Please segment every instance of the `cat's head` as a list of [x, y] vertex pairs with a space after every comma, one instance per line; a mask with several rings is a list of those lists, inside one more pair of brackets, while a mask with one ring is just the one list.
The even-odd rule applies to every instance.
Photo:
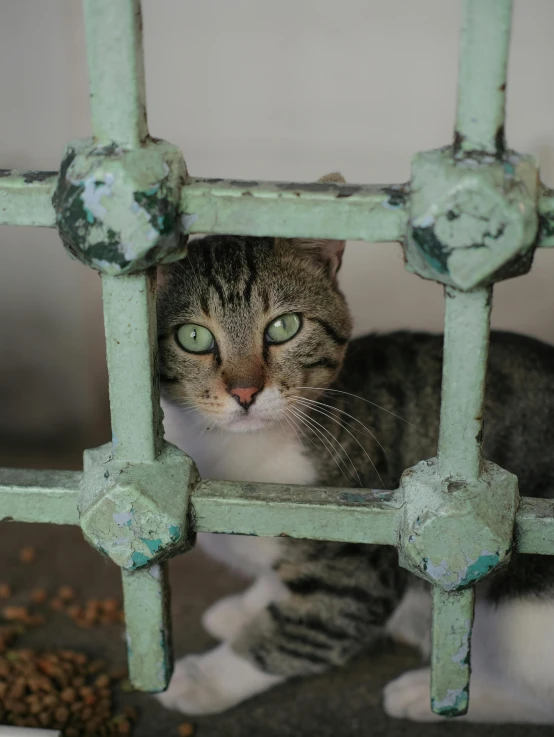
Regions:
[[317, 393], [306, 388], [325, 388], [335, 379], [340, 369], [351, 330], [351, 319], [344, 297], [338, 288], [336, 278], [344, 247], [344, 241], [285, 239], [213, 235], [190, 241], [186, 259], [163, 268], [159, 275], [158, 321], [160, 370], [163, 395], [173, 402], [198, 411], [209, 425], [235, 431], [254, 431], [295, 417], [289, 413], [299, 395], [316, 399]]

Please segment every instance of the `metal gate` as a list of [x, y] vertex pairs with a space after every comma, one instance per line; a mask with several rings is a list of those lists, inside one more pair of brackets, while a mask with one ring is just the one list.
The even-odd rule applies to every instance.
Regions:
[[[1, 469], [0, 474], [0, 518], [22, 521], [80, 525], [87, 540], [122, 568], [130, 675], [137, 689], [163, 691], [172, 673], [166, 559], [188, 548], [192, 530], [347, 541], [398, 546], [401, 564], [433, 584], [432, 710], [451, 717], [467, 711], [474, 584], [508, 559], [515, 546], [522, 553], [554, 554], [554, 500], [519, 498], [516, 477], [481, 458], [482, 412], [493, 283], [529, 271], [535, 247], [554, 247], [554, 192], [541, 185], [533, 158], [506, 149], [504, 131], [506, 76], [512, 0], [464, 0], [456, 129], [453, 145], [414, 156], [411, 183], [399, 185], [306, 184], [232, 181], [189, 178], [179, 149], [148, 135], [145, 110], [140, 0], [84, 0], [94, 138], [68, 144], [59, 173], [0, 170], [0, 224], [57, 227], [70, 254], [102, 273], [113, 443], [84, 453], [84, 473]], [[155, 265], [183, 257], [189, 232], [403, 242], [408, 270], [445, 285], [445, 341], [440, 434], [437, 458], [425, 460], [405, 472], [398, 491], [358, 491], [355, 498], [345, 489], [272, 485], [201, 480], [188, 456], [163, 442], [156, 359]]]

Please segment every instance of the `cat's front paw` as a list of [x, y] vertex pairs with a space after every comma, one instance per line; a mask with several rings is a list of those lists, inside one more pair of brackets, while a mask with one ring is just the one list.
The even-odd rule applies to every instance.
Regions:
[[167, 708], [176, 710], [189, 715], [202, 715], [218, 713], [226, 710], [257, 694], [262, 692], [281, 682], [283, 678], [262, 672], [245, 659], [236, 654], [226, 643], [202, 655], [185, 657], [176, 663], [173, 677], [167, 691], [157, 695], [158, 700]]
[[384, 709], [389, 716], [421, 722], [441, 720], [442, 718], [432, 712], [430, 706], [430, 671], [428, 667], [416, 670], [409, 671], [387, 684], [384, 690]]
[[238, 634], [242, 628], [248, 621], [248, 615], [243, 605], [243, 594], [237, 594], [228, 596], [217, 601], [204, 612], [202, 616], [202, 624], [204, 628], [210, 635], [216, 639], [227, 642], [231, 642]]

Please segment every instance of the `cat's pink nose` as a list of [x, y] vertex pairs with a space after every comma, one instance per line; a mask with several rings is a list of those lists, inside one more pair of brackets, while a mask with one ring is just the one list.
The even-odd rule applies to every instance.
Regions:
[[248, 387], [234, 386], [229, 389], [230, 394], [234, 397], [241, 407], [248, 409], [253, 403], [257, 394], [259, 393], [261, 387]]

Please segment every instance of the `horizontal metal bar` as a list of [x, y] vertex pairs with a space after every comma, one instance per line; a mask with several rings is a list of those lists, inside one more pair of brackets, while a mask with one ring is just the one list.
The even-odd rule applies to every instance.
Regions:
[[184, 229], [191, 233], [213, 233], [241, 235], [320, 238], [375, 241], [400, 241], [406, 231], [408, 190], [405, 185], [358, 185], [316, 182], [307, 183], [239, 181], [211, 179], [191, 179], [181, 192]]
[[21, 225], [51, 227], [56, 225], [55, 213], [51, 202], [53, 193], [57, 183], [57, 172], [43, 171], [24, 171], [0, 169], [0, 225]]
[[[267, 536], [287, 535], [293, 537], [395, 545], [402, 500], [398, 491], [289, 486], [257, 483], [246, 483], [203, 480], [194, 489], [192, 499], [198, 531]], [[0, 519], [24, 522], [79, 524], [77, 505], [81, 472], [0, 468]], [[554, 555], [554, 500], [522, 497], [516, 517], [516, 539], [518, 552]]]
[[399, 492], [376, 490], [305, 487], [267, 484], [239, 483], [206, 480], [199, 483], [193, 492], [192, 499], [197, 530], [233, 534], [288, 537], [352, 542], [397, 545], [399, 518], [402, 501]]
[[0, 519], [24, 522], [34, 522], [64, 524], [79, 524], [79, 517], [77, 509], [78, 491], [82, 473], [70, 471], [18, 469], [0, 468]]
[[[181, 196], [184, 227], [190, 233], [222, 233], [264, 235], [287, 237], [322, 237], [375, 242], [402, 241], [406, 227], [409, 196], [407, 185], [370, 185], [282, 183], [198, 179], [191, 179], [183, 188]], [[56, 227], [56, 218], [51, 199], [57, 182], [58, 172], [0, 170], [0, 225], [15, 225]], [[543, 185], [539, 206], [540, 227], [538, 247], [554, 247], [554, 192]], [[358, 189], [357, 193], [345, 196], [354, 189]]]
[[517, 551], [522, 553], [554, 555], [554, 499], [534, 498], [524, 497], [520, 500], [519, 508], [516, 517], [516, 527], [515, 534]]

